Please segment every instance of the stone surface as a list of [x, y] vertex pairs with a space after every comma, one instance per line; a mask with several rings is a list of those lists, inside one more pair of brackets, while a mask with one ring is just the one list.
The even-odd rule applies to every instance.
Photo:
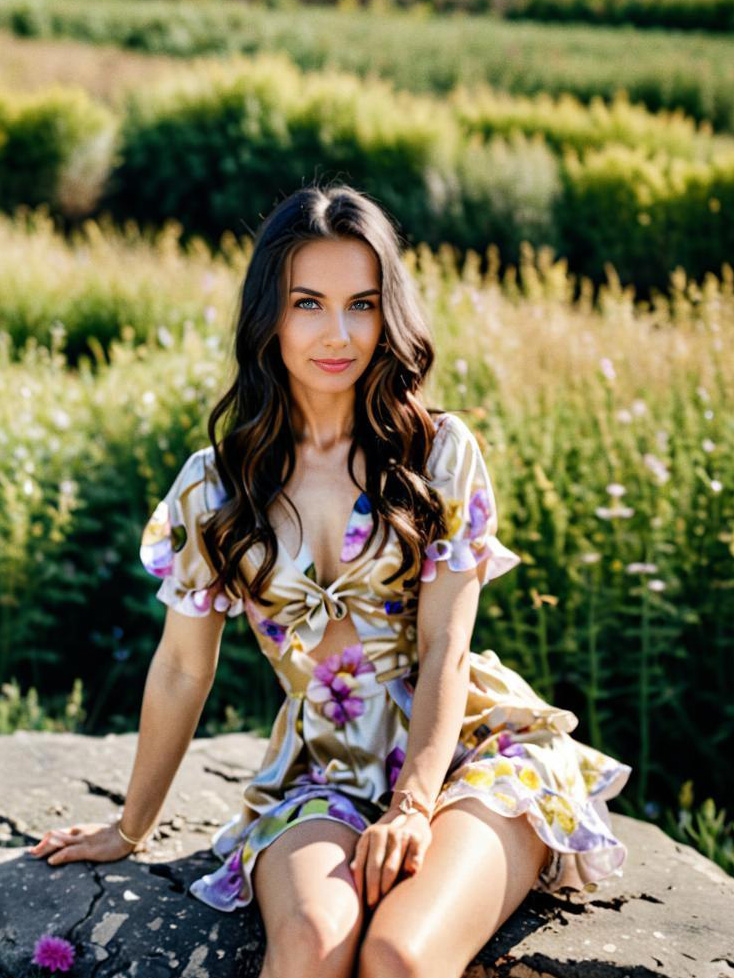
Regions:
[[[38, 972], [30, 963], [34, 941], [48, 931], [73, 941], [78, 954], [71, 975], [100, 978], [254, 978], [259, 974], [264, 946], [262, 922], [256, 904], [230, 914], [214, 911], [187, 893], [188, 883], [220, 863], [209, 851], [210, 838], [217, 825], [239, 809], [242, 789], [263, 756], [266, 740], [243, 733], [193, 741], [169, 792], [150, 851], [113, 863], [74, 862], [56, 868], [24, 851], [49, 828], [113, 820], [120, 811], [134, 756], [137, 734], [93, 738], [71, 734], [20, 732], [0, 739], [0, 978], [25, 978]], [[631, 850], [624, 876], [605, 881], [593, 892], [572, 892], [551, 896], [534, 893], [485, 947], [465, 973], [472, 978], [734, 978], [734, 880], [691, 848], [675, 843], [654, 826], [614, 814], [614, 828]]]

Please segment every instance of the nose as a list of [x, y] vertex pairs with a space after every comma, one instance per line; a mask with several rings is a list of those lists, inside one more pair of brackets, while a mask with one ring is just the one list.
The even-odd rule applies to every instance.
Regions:
[[350, 338], [347, 326], [345, 314], [339, 311], [330, 323], [325, 331], [323, 341], [326, 346], [332, 347], [340, 349], [349, 344]]

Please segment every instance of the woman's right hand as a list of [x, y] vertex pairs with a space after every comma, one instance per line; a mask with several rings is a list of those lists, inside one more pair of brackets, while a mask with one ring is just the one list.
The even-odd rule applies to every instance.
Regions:
[[99, 862], [114, 861], [122, 859], [131, 853], [135, 846], [122, 838], [114, 824], [89, 823], [48, 830], [35, 845], [28, 847], [27, 851], [34, 857], [48, 857], [47, 861], [51, 866], [79, 860], [89, 860]]

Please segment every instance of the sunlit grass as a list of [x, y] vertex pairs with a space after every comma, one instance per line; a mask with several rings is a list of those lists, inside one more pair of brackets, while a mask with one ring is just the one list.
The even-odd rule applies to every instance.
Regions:
[[[501, 540], [521, 555], [522, 565], [484, 592], [472, 647], [493, 648], [549, 699], [578, 712], [581, 738], [632, 763], [635, 777], [623, 801], [643, 813], [654, 800], [671, 802], [688, 777], [720, 803], [730, 804], [732, 770], [724, 748], [732, 733], [734, 602], [734, 427], [731, 422], [734, 399], [734, 276], [730, 267], [698, 284], [674, 273], [669, 296], [637, 306], [632, 289], [620, 289], [612, 269], [595, 305], [587, 282], [577, 303], [564, 262], [526, 248], [521, 266], [498, 278], [499, 257], [492, 248], [484, 276], [475, 253], [457, 269], [452, 248], [405, 253], [435, 335], [437, 364], [426, 391], [427, 402], [453, 410], [467, 407], [496, 488]], [[154, 238], [89, 223], [70, 244], [56, 234], [42, 211], [15, 222], [0, 219], [0, 539], [0, 680], [15, 677], [47, 693], [78, 674], [90, 690], [87, 730], [100, 729], [114, 703], [116, 729], [136, 723], [136, 684], [151, 654], [161, 610], [136, 555], [142, 524], [189, 451], [206, 444], [206, 414], [232, 377], [232, 326], [249, 250], [228, 237], [215, 257], [195, 239], [182, 251], [175, 224]], [[207, 730], [266, 722], [276, 702], [267, 667], [239, 618], [229, 624], [217, 683], [207, 706]], [[65, 348], [72, 335], [79, 341], [75, 368], [70, 366]]]

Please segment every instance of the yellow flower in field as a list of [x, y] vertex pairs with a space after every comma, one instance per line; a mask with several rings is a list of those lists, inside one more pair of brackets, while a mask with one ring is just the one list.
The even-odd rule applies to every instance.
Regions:
[[476, 787], [490, 787], [493, 785], [495, 778], [494, 772], [480, 769], [471, 769], [461, 779]]
[[537, 772], [534, 768], [528, 766], [521, 769], [518, 776], [522, 783], [532, 790], [537, 790], [541, 784], [541, 780]]
[[512, 796], [502, 792], [496, 791], [494, 793], [494, 797], [501, 801], [506, 807], [510, 809], [514, 809], [517, 807], [517, 803], [516, 799]]
[[496, 777], [505, 776], [512, 776], [514, 773], [514, 768], [512, 764], [509, 760], [502, 758], [494, 767]]

